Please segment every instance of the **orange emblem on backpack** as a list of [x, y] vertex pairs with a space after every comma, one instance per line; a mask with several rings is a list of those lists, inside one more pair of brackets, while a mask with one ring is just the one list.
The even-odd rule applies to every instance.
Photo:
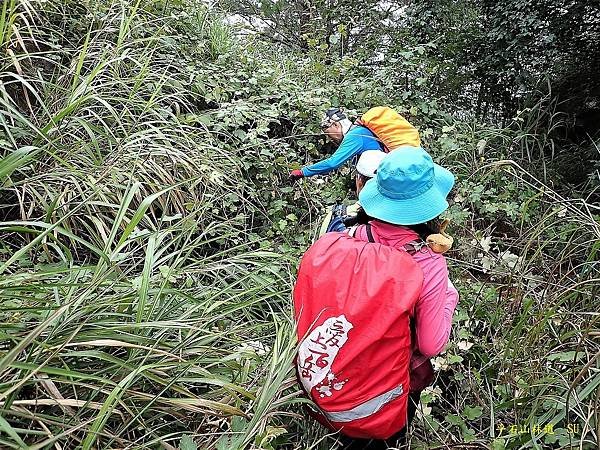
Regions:
[[402, 146], [420, 147], [421, 144], [418, 130], [392, 108], [384, 106], [378, 106], [370, 109], [358, 120], [358, 124], [366, 127], [376, 135], [378, 139], [382, 142], [387, 152], [392, 151]]

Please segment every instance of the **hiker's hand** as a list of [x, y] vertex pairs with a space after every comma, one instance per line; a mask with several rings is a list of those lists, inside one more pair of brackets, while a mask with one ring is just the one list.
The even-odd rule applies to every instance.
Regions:
[[298, 169], [294, 169], [289, 175], [289, 180], [293, 182], [294, 182], [304, 177], [302, 170]]

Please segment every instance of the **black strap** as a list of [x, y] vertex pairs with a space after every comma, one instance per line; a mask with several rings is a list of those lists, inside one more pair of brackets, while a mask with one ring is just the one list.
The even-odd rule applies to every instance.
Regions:
[[370, 243], [374, 243], [376, 242], [372, 233], [372, 228], [370, 223], [367, 223], [366, 226], [366, 231], [368, 239], [368, 240]]

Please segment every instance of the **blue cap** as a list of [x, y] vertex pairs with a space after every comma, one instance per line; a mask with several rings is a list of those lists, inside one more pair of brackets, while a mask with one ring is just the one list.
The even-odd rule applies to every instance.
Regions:
[[397, 225], [413, 225], [423, 223], [435, 218], [449, 207], [446, 198], [454, 184], [454, 177], [451, 172], [434, 163], [430, 155], [420, 147], [400, 147], [387, 155], [380, 164], [376, 173], [376, 177], [367, 182], [359, 195], [359, 201], [366, 213], [374, 218]]

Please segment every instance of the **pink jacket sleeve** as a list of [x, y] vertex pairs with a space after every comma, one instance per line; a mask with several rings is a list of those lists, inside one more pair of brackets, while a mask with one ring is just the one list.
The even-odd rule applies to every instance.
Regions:
[[441, 256], [428, 261], [427, 267], [423, 267], [424, 277], [423, 291], [416, 305], [415, 312], [416, 338], [416, 347], [423, 356], [430, 358], [442, 352], [449, 338], [454, 310], [458, 302], [458, 293], [448, 277], [448, 271], [445, 259]]

